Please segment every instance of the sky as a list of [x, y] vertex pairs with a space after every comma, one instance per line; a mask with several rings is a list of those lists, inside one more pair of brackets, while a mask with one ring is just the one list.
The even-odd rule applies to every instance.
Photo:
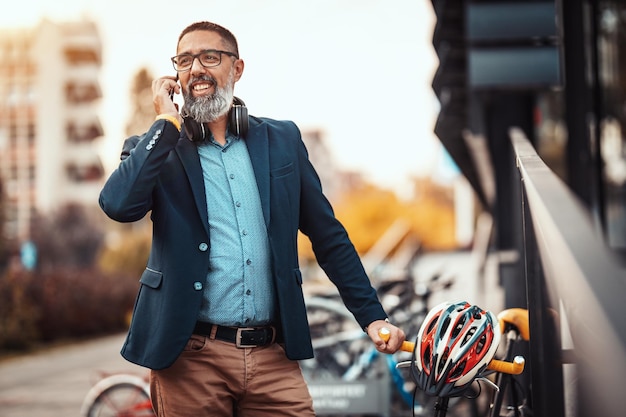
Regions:
[[103, 148], [106, 169], [114, 169], [124, 135], [124, 127], [129, 117], [131, 79], [142, 66], [148, 68], [155, 77], [174, 73], [169, 57], [175, 55], [178, 36], [184, 27], [198, 20], [210, 20], [229, 28], [238, 39], [240, 54], [245, 63], [243, 78], [235, 85], [235, 94], [244, 100], [252, 115], [294, 120], [302, 129], [321, 128], [334, 161], [342, 168], [361, 172], [372, 182], [398, 190], [413, 177], [441, 173], [447, 163], [433, 130], [439, 104], [431, 88], [432, 77], [438, 63], [431, 43], [434, 20], [431, 2], [426, 0], [179, 0], [173, 1], [151, 0], [1, 0], [11, 3], [0, 16], [0, 27], [36, 26], [44, 17], [55, 22], [75, 21], [85, 17], [96, 21], [103, 43], [102, 91], [101, 116], [105, 132]]

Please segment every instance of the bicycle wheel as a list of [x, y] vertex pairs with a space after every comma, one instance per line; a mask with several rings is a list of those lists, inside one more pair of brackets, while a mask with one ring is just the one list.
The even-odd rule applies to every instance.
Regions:
[[154, 416], [150, 400], [149, 392], [146, 383], [141, 378], [130, 375], [114, 375], [102, 380], [92, 388], [85, 401], [83, 407], [83, 415], [87, 417], [143, 417]]

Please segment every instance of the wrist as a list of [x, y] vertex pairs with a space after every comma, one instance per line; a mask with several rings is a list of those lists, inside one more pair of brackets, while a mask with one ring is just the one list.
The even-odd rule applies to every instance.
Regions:
[[166, 120], [172, 123], [176, 127], [179, 132], [181, 131], [181, 126], [182, 124], [178, 117], [174, 116], [170, 114], [164, 113], [165, 114], [160, 114], [156, 116], [155, 120]]
[[[366, 332], [364, 333], [368, 333], [369, 326], [376, 321], [380, 321], [378, 320], [375, 320], [363, 329]], [[388, 317], [387, 318], [381, 319], [379, 320], [384, 320], [386, 323], [390, 323], [390, 321]]]

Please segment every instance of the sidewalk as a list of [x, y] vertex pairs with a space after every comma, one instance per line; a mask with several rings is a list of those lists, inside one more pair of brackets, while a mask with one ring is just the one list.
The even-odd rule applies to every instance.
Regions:
[[119, 351], [125, 335], [121, 334], [51, 349], [19, 357], [0, 361], [0, 417], [78, 417], [83, 399], [90, 388], [99, 378], [101, 373], [121, 372], [144, 373], [143, 369], [127, 362], [120, 356]]

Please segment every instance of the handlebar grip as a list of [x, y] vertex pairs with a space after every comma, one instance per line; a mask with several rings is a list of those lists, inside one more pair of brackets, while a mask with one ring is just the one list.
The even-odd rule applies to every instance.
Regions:
[[[487, 366], [488, 369], [498, 372], [516, 375], [520, 374], [523, 372], [525, 365], [525, 359], [521, 356], [515, 356], [512, 362], [502, 361], [503, 360], [492, 359]], [[407, 352], [413, 352], [416, 343], [404, 340], [400, 349]], [[390, 333], [389, 329], [382, 327], [378, 334], [386, 343], [390, 337]]]
[[415, 347], [415, 343], [414, 342], [410, 342], [405, 340], [405, 342], [404, 340], [400, 349], [403, 351], [412, 353]]
[[512, 362], [510, 362], [493, 359], [487, 366], [488, 369], [498, 372], [516, 375], [522, 374], [525, 364], [525, 359], [521, 356], [515, 356]]
[[[400, 349], [401, 350], [407, 352], [413, 352], [415, 345], [413, 342], [408, 341], [404, 340]], [[390, 336], [390, 330], [384, 327], [379, 330], [379, 331], [378, 335], [386, 342], [389, 340]]]

